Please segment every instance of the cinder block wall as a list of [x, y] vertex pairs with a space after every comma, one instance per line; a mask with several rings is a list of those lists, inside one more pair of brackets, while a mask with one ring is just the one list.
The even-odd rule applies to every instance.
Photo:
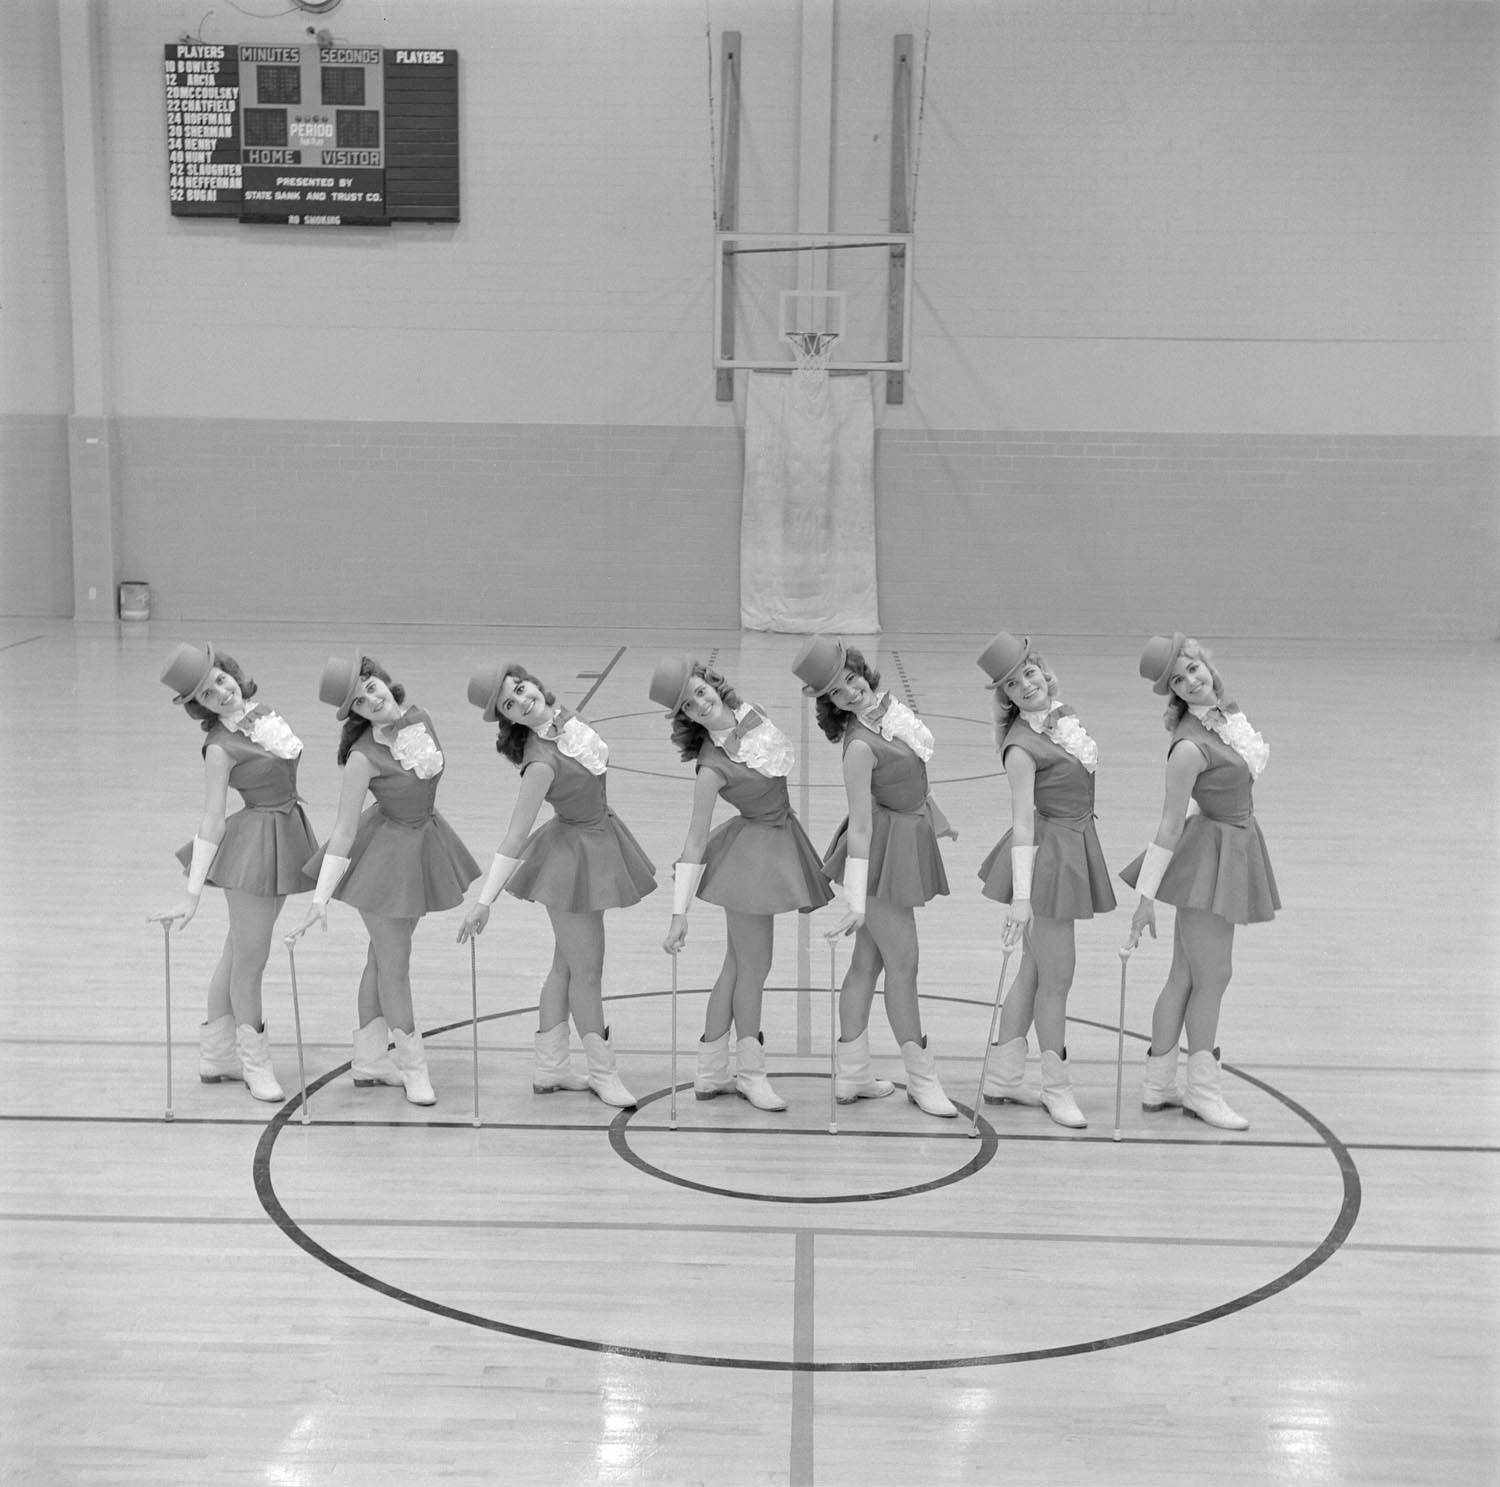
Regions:
[[[1043, 621], [1056, 631], [1137, 630], [1173, 614], [1218, 633], [1408, 634], [1414, 615], [1446, 635], [1493, 634], [1496, 531], [1497, 7], [1442, 0], [1302, 4], [1083, 0], [863, 2], [838, 8], [833, 229], [886, 224], [891, 38], [931, 26], [919, 143], [914, 358], [904, 406], [878, 409], [877, 502], [884, 623], [908, 629]], [[160, 48], [196, 20], [172, 0], [101, 0], [101, 122], [109, 140], [107, 333], [121, 575], [151, 581], [161, 615], [527, 622], [565, 593], [582, 623], [734, 625], [743, 406], [713, 401], [709, 43], [693, 0], [508, 5], [349, 0], [339, 30], [361, 44], [456, 46], [462, 54], [464, 223], [347, 233], [172, 220], [166, 203]], [[55, 552], [67, 520], [64, 418], [71, 407], [65, 224], [55, 103], [58, 0], [14, 0], [0, 74], [0, 167], [29, 210], [0, 212], [0, 478], [7, 510], [0, 573], [7, 612], [68, 613], [70, 576]], [[741, 226], [776, 231], [797, 225], [797, 0], [715, 1], [712, 26], [744, 34]], [[257, 43], [302, 39], [298, 16], [263, 22], [220, 11], [208, 39]], [[219, 565], [226, 535], [246, 561]]]
[[[138, 495], [123, 556], [131, 570], [151, 574], [157, 611], [172, 616], [479, 624], [737, 626], [739, 442], [733, 432], [691, 427], [668, 428], [138, 418], [121, 421], [118, 453], [123, 479]], [[231, 500], [223, 500], [220, 472], [228, 462], [247, 469]]]
[[0, 18], [0, 613], [62, 615], [72, 613], [72, 567], [66, 419], [70, 382], [66, 232], [62, 166], [58, 27], [55, 0], [16, 0]]

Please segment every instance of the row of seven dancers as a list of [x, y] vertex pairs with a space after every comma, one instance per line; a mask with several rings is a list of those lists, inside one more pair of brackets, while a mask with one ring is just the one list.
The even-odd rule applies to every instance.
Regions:
[[[916, 714], [887, 691], [862, 652], [821, 634], [806, 641], [792, 666], [827, 738], [842, 745], [848, 815], [821, 859], [791, 809], [786, 782], [796, 758], [788, 737], [716, 669], [686, 656], [663, 657], [648, 686], [696, 779], [691, 822], [675, 871], [667, 952], [681, 949], [695, 898], [724, 909], [726, 957], [709, 996], [693, 1088], [701, 1100], [734, 1091], [763, 1111], [787, 1108], [766, 1077], [761, 1008], [777, 913], [820, 909], [842, 885], [848, 912], [829, 937], [853, 934], [855, 947], [840, 992], [834, 1097], [843, 1104], [894, 1093], [872, 1070], [867, 1026], [878, 980], [906, 1070], [908, 1098], [930, 1116], [954, 1117], [920, 1023], [916, 909], [949, 889], [937, 840], [954, 833], [927, 789], [934, 736]], [[261, 977], [285, 896], [313, 888], [310, 910], [291, 938], [326, 920], [333, 898], [359, 910], [369, 937], [350, 1066], [355, 1085], [399, 1085], [413, 1104], [435, 1103], [409, 983], [413, 932], [423, 915], [459, 906], [481, 869], [435, 805], [445, 760], [432, 718], [368, 655], [329, 657], [318, 691], [343, 725], [337, 756], [343, 772], [337, 823], [321, 850], [295, 790], [301, 742], [234, 659], [210, 645], [179, 645], [160, 678], [205, 732], [206, 804], [196, 836], [178, 855], [188, 875], [185, 897], [152, 919], [186, 928], [208, 884], [225, 891], [231, 926], [210, 986], [199, 1044], [203, 1081], [243, 1080], [257, 1099], [281, 1101], [261, 1009]], [[1250, 792], [1270, 753], [1198, 643], [1179, 632], [1147, 641], [1138, 671], [1168, 703], [1165, 800], [1156, 838], [1119, 876], [1139, 892], [1129, 943], [1155, 931], [1155, 899], [1176, 906], [1172, 965], [1154, 1009], [1141, 1103], [1148, 1112], [1179, 1108], [1225, 1130], [1249, 1126], [1223, 1099], [1216, 1036], [1236, 925], [1269, 920], [1281, 905]], [[636, 1103], [620, 1078], [602, 1001], [605, 909], [633, 905], [656, 888], [654, 865], [606, 801], [607, 743], [521, 664], [485, 664], [469, 677], [468, 698], [497, 729], [496, 749], [520, 771], [520, 790], [504, 837], [457, 937], [482, 934], [500, 892], [546, 906], [556, 947], [539, 999], [533, 1090], [590, 1090], [613, 1107]], [[1012, 826], [979, 868], [985, 897], [1010, 906], [1002, 943], [1023, 947], [982, 1091], [987, 1102], [1043, 1106], [1059, 1125], [1084, 1127], [1065, 1063], [1066, 1002], [1074, 974], [1074, 922], [1116, 907], [1092, 817], [1098, 749], [1032, 641], [1001, 631], [977, 658], [992, 693], [995, 736], [1012, 794]], [[1026, 1083], [1028, 1035], [1034, 1026], [1040, 1051], [1040, 1089]], [[586, 1074], [569, 1064], [569, 1018], [582, 1037]], [[1188, 1045], [1185, 1087], [1177, 1082], [1182, 1033]], [[737, 814], [711, 830], [718, 799]], [[231, 787], [245, 804], [228, 815]], [[544, 802], [554, 816], [535, 827]]]

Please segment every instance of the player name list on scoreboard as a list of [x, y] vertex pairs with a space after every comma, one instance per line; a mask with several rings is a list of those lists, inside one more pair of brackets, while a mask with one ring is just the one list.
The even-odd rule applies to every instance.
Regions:
[[181, 42], [165, 46], [165, 89], [170, 206], [174, 216], [230, 217], [246, 222], [309, 226], [386, 226], [395, 221], [459, 221], [458, 54], [449, 49], [364, 47], [332, 44], [236, 45]]
[[174, 215], [239, 215], [242, 191], [238, 47], [181, 44], [166, 47], [165, 80], [170, 204]]

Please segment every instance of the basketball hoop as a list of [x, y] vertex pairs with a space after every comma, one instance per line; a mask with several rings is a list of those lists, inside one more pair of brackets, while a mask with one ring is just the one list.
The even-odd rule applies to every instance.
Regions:
[[786, 334], [785, 338], [792, 348], [796, 364], [791, 375], [792, 395], [803, 412], [817, 413], [826, 405], [828, 386], [828, 369], [834, 343], [839, 339], [837, 332], [793, 331]]

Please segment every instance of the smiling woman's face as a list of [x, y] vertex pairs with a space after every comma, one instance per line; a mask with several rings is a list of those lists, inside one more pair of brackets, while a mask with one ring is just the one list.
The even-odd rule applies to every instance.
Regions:
[[230, 673], [216, 666], [193, 693], [193, 700], [210, 712], [222, 716], [236, 712], [243, 706], [244, 700], [240, 685]]
[[1005, 696], [1021, 710], [1025, 712], [1039, 711], [1048, 706], [1050, 700], [1046, 675], [1036, 662], [1027, 660], [1014, 675], [1006, 679], [1001, 688]]
[[548, 714], [548, 707], [543, 691], [533, 682], [510, 674], [502, 684], [498, 713], [507, 721], [534, 729], [542, 723]]
[[366, 676], [361, 679], [351, 706], [351, 711], [374, 724], [392, 721], [401, 715], [401, 706], [396, 701], [387, 683], [374, 676]]
[[855, 670], [846, 667], [840, 679], [827, 694], [836, 707], [843, 711], [856, 714], [866, 711], [874, 701], [874, 693], [866, 679]]

